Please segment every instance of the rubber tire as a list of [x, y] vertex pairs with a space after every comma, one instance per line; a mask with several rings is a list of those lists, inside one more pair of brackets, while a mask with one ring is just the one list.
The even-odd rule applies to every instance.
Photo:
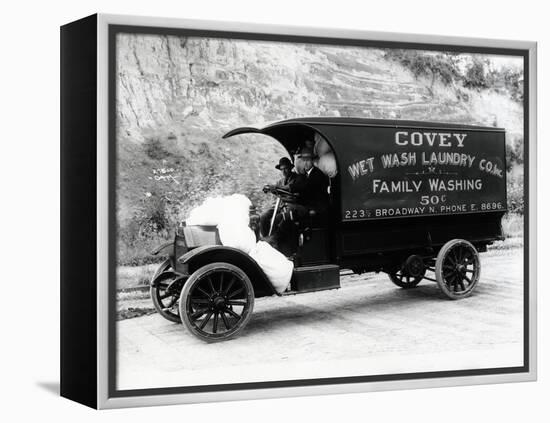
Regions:
[[[180, 295], [179, 304], [179, 311], [181, 319], [188, 331], [198, 338], [209, 343], [224, 341], [236, 337], [246, 326], [251, 317], [254, 306], [254, 290], [251, 282], [246, 273], [239, 268], [231, 264], [223, 262], [216, 262], [204, 266], [196, 270], [189, 278], [186, 282]], [[191, 290], [196, 282], [205, 274], [217, 268], [232, 271], [240, 277], [244, 284], [247, 291], [247, 298], [249, 305], [247, 312], [235, 328], [230, 331], [219, 334], [208, 336], [204, 336], [195, 326], [190, 320], [187, 311], [187, 299]]]
[[[394, 284], [403, 289], [410, 289], [414, 288], [423, 280], [423, 276], [415, 278], [410, 284], [403, 283], [397, 278], [396, 274], [391, 273], [387, 273], [390, 279]], [[425, 270], [424, 273], [425, 275]]]
[[[481, 267], [479, 258], [479, 254], [475, 247], [468, 241], [461, 239], [454, 239], [449, 241], [442, 247], [437, 256], [435, 268], [435, 277], [438, 285], [443, 294], [448, 298], [452, 300], [457, 300], [470, 296], [477, 285], [480, 277]], [[476, 272], [475, 272], [470, 285], [465, 293], [458, 293], [450, 290], [443, 277], [443, 263], [449, 251], [460, 244], [467, 246], [473, 250], [474, 254]]]
[[[158, 288], [152, 285], [151, 284], [150, 291], [150, 296], [154, 306], [155, 310], [164, 318], [172, 322], [180, 324], [181, 320], [179, 316], [176, 316], [172, 314], [166, 313], [163, 308], [159, 301], [158, 296]], [[171, 268], [171, 264], [169, 259], [167, 259], [158, 267], [152, 279], [151, 278], [151, 283], [159, 276], [166, 271]], [[174, 272], [174, 280], [178, 277]]]

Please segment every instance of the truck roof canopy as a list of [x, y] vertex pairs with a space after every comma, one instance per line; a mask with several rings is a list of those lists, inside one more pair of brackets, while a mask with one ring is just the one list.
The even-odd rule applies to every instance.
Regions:
[[452, 123], [405, 120], [376, 119], [349, 117], [304, 117], [284, 120], [268, 124], [261, 129], [257, 126], [249, 127], [243, 127], [232, 130], [222, 137], [225, 138], [242, 133], [241, 130], [253, 130], [258, 132], [269, 129], [267, 128], [290, 124], [297, 124], [330, 125], [347, 125], [395, 127], [396, 128], [403, 127], [453, 129], [457, 129], [491, 131], [504, 131], [504, 128], [487, 127], [476, 125], [472, 125]]
[[393, 128], [424, 129], [463, 131], [504, 132], [503, 128], [488, 127], [438, 122], [428, 122], [418, 121], [336, 117], [306, 117], [279, 121], [262, 127], [254, 126], [245, 126], [234, 129], [223, 135], [223, 139], [242, 134], [263, 134], [273, 137], [283, 145], [291, 155], [301, 147], [305, 139], [313, 139], [314, 134], [317, 133], [325, 138], [335, 152], [338, 158], [338, 150], [350, 148], [347, 137], [328, 137], [327, 128], [331, 127], [341, 134], [345, 133], [345, 128], [360, 127], [370, 128], [375, 127]]
[[[340, 199], [340, 209], [343, 220], [363, 220], [396, 216], [400, 214], [417, 215], [477, 212], [486, 211], [488, 203], [501, 213], [506, 207], [506, 190], [505, 131], [499, 128], [430, 122], [350, 118], [325, 118], [313, 117], [281, 121], [262, 127], [244, 127], [235, 129], [225, 134], [223, 138], [249, 133], [262, 134], [273, 137], [285, 147], [291, 156], [299, 150], [307, 139], [314, 140], [315, 133], [321, 135], [331, 147], [335, 157], [338, 170], [333, 186]], [[425, 205], [425, 197], [438, 204]]]
[[273, 137], [283, 145], [291, 155], [301, 147], [305, 139], [313, 139], [314, 134], [317, 133], [326, 139], [338, 157], [338, 150], [351, 148], [346, 137], [328, 137], [327, 128], [332, 127], [337, 133], [344, 134], [346, 128], [366, 127], [364, 129], [375, 127], [395, 128], [455, 130], [493, 132], [504, 132], [503, 128], [488, 127], [437, 122], [424, 122], [416, 121], [334, 117], [305, 117], [274, 122], [263, 127], [250, 126], [240, 127], [232, 130], [223, 135], [223, 139], [242, 134], [263, 134]]

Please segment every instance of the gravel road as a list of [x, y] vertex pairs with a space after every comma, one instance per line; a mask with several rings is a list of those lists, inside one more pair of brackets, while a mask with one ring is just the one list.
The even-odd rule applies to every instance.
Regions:
[[242, 335], [232, 340], [208, 345], [190, 335], [183, 326], [166, 321], [158, 313], [117, 321], [118, 360], [117, 385], [119, 389], [128, 389], [306, 378], [497, 367], [520, 366], [523, 361], [523, 280], [522, 248], [514, 248], [481, 254], [481, 279], [473, 295], [463, 300], [451, 301], [444, 298], [434, 282], [425, 281], [413, 290], [403, 290], [393, 285], [385, 274], [371, 274], [342, 276], [341, 289], [314, 293], [256, 299], [253, 317]]

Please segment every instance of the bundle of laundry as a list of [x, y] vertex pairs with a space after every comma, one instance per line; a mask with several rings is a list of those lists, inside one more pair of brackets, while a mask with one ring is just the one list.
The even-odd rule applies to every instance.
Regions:
[[277, 293], [283, 293], [289, 285], [293, 270], [293, 262], [287, 259], [284, 255], [274, 248], [268, 243], [264, 241], [259, 241], [249, 254], [259, 265], [273, 286]]
[[241, 194], [234, 194], [229, 196], [208, 197], [202, 204], [194, 208], [190, 211], [189, 216], [186, 220], [186, 225], [205, 225], [216, 226], [222, 223], [232, 223], [237, 226], [249, 226], [249, 210], [252, 203], [247, 197]]
[[326, 140], [321, 136], [319, 134], [315, 134], [315, 140], [314, 153], [318, 158], [316, 164], [317, 167], [330, 178], [336, 177], [337, 172], [337, 166], [335, 157], [333, 152], [330, 146]]
[[256, 261], [278, 293], [284, 292], [289, 285], [293, 269], [293, 263], [282, 254], [267, 243], [262, 241], [256, 242], [256, 236], [249, 226], [249, 210], [251, 203], [247, 197], [241, 194], [234, 194], [229, 196], [219, 197], [209, 197], [200, 205], [191, 210], [186, 222], [188, 226], [196, 225], [217, 226], [219, 237], [222, 245], [235, 248], [249, 255]]

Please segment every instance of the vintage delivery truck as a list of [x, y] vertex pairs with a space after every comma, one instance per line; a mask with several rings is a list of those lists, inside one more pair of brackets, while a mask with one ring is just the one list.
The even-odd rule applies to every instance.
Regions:
[[[313, 209], [309, 216], [296, 224], [298, 235], [293, 274], [288, 294], [338, 288], [342, 268], [358, 272], [386, 272], [393, 283], [402, 288], [414, 288], [422, 279], [436, 282], [444, 295], [453, 300], [466, 297], [472, 293], [480, 278], [480, 254], [494, 241], [503, 239], [501, 219], [506, 210], [505, 130], [497, 128], [439, 123], [351, 118], [301, 118], [278, 122], [261, 128], [241, 127], [228, 132], [223, 138], [253, 133], [270, 136], [282, 144], [291, 155], [304, 145], [305, 140], [322, 139], [330, 146], [337, 165], [337, 173], [330, 181], [328, 214], [320, 219]], [[168, 256], [151, 281], [151, 296], [157, 311], [170, 321], [181, 322], [196, 336], [207, 341], [228, 339], [239, 333], [250, 319], [255, 298], [277, 294], [264, 273], [252, 258], [238, 250], [221, 245], [215, 227], [183, 226], [178, 231], [174, 241], [161, 246], [154, 253]]]

